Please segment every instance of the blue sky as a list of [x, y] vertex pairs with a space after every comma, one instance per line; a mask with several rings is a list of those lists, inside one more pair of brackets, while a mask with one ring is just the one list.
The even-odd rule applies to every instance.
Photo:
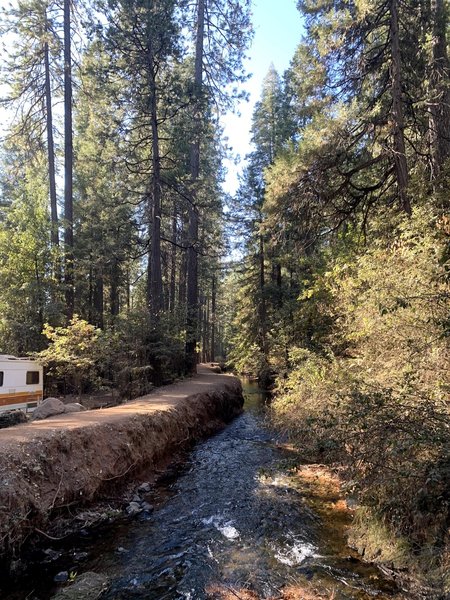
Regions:
[[[238, 108], [240, 115], [227, 115], [223, 121], [228, 142], [234, 152], [243, 157], [250, 151], [250, 136], [251, 118], [254, 106], [260, 95], [262, 82], [272, 62], [281, 75], [288, 66], [295, 50], [301, 39], [303, 33], [301, 16], [296, 7], [296, 0], [253, 0], [253, 22], [255, 33], [252, 46], [248, 52], [247, 71], [253, 75], [245, 87], [250, 94], [250, 101], [241, 103]], [[237, 175], [242, 167], [234, 166], [231, 161], [227, 161], [228, 173], [224, 187], [227, 192], [233, 193], [238, 185]]]

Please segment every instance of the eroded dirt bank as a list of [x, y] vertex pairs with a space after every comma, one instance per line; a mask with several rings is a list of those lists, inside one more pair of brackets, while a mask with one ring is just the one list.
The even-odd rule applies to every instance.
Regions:
[[28, 537], [40, 530], [45, 532], [54, 514], [63, 507], [75, 507], [92, 503], [113, 487], [119, 486], [142, 469], [156, 468], [169, 455], [183, 446], [217, 430], [241, 411], [243, 402], [241, 385], [238, 379], [232, 376], [215, 374], [203, 366], [195, 378], [160, 389], [144, 397], [114, 408], [60, 416], [0, 431], [0, 559], [13, 555]]

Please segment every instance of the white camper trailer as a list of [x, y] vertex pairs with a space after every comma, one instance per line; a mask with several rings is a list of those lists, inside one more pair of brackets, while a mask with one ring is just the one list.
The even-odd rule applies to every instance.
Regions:
[[31, 411], [43, 400], [43, 367], [36, 362], [28, 358], [19, 358], [7, 355], [0, 355], [0, 412], [15, 409], [21, 409], [26, 411]]

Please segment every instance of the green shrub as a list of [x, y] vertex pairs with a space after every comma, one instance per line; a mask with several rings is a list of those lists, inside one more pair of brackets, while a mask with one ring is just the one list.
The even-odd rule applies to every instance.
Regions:
[[119, 372], [117, 376], [117, 385], [119, 392], [121, 398], [127, 399], [131, 399], [148, 394], [154, 387], [152, 380], [154, 373], [154, 369], [149, 365], [141, 367], [126, 367]]
[[74, 315], [67, 327], [53, 327], [47, 324], [44, 327], [43, 334], [49, 341], [48, 347], [37, 355], [37, 359], [45, 366], [48, 376], [54, 380], [64, 380], [66, 390], [80, 394], [98, 388], [101, 383], [100, 375], [98, 366], [103, 349], [102, 344], [103, 339], [101, 330]]
[[[445, 545], [449, 519], [450, 443], [449, 410], [450, 371], [449, 286], [448, 233], [442, 221], [418, 210], [412, 219], [401, 223], [387, 234], [371, 236], [364, 247], [355, 246], [352, 253], [328, 255], [328, 269], [316, 273], [299, 300], [297, 319], [314, 314], [316, 331], [320, 331], [320, 318], [326, 322], [320, 342], [315, 348], [298, 347], [290, 350], [291, 370], [286, 378], [277, 382], [277, 395], [272, 410], [274, 423], [288, 431], [310, 460], [337, 461], [346, 466], [348, 479], [364, 503], [395, 532], [409, 540], [412, 548], [430, 544], [442, 549]], [[327, 327], [332, 316], [334, 323], [332, 330]]]

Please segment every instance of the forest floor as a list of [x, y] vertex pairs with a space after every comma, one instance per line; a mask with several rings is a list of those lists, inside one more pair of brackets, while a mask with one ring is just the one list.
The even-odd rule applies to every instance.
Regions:
[[243, 404], [241, 384], [236, 377], [215, 373], [206, 365], [200, 365], [196, 377], [158, 389], [145, 396], [115, 407], [56, 416], [43, 420], [0, 430], [0, 557], [7, 557], [18, 551], [23, 542], [39, 533], [45, 535], [53, 519], [64, 511], [88, 506], [144, 471], [148, 473], [156, 469], [173, 453], [218, 429], [240, 412]]

